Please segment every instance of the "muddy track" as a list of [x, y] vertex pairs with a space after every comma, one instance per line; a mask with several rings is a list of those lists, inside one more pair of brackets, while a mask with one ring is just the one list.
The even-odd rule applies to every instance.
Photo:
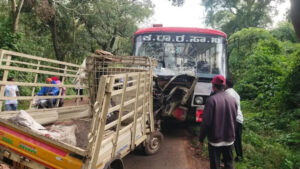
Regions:
[[209, 169], [209, 164], [208, 160], [198, 158], [194, 156], [195, 152], [190, 146], [189, 135], [184, 124], [175, 122], [171, 121], [173, 122], [168, 122], [167, 127], [163, 132], [165, 137], [164, 142], [160, 151], [156, 154], [152, 156], [144, 156], [142, 149], [138, 149], [130, 154], [124, 158], [125, 169]]

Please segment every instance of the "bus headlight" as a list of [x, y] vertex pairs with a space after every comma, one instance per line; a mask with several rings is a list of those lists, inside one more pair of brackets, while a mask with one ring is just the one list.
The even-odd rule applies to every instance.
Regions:
[[195, 96], [194, 100], [195, 104], [199, 105], [203, 104], [203, 102], [204, 100], [202, 96]]

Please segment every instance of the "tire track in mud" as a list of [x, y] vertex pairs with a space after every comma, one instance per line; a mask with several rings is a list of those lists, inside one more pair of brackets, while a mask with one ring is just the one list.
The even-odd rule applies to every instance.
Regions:
[[151, 156], [147, 156], [143, 154], [143, 150], [139, 148], [135, 151], [126, 156], [123, 161], [126, 169], [209, 169], [209, 164], [208, 160], [195, 157], [195, 153], [194, 149], [190, 146], [189, 135], [184, 124], [172, 121], [168, 121], [166, 125], [165, 124], [166, 128], [163, 132], [165, 138], [160, 151], [156, 154]]

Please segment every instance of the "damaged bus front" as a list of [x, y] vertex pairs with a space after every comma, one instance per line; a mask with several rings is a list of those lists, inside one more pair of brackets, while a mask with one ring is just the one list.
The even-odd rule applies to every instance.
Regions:
[[201, 115], [202, 115], [206, 99], [211, 94], [211, 84], [210, 82], [213, 76], [220, 74], [226, 76], [227, 72], [227, 60], [226, 56], [227, 38], [226, 34], [220, 31], [208, 29], [192, 28], [158, 27], [153, 27], [139, 30], [135, 33], [134, 42], [134, 56], [147, 56], [155, 58], [159, 61], [159, 65], [155, 70], [156, 76], [154, 86], [153, 99], [154, 97], [154, 110], [158, 118], [166, 116], [168, 117], [172, 116], [180, 120], [184, 120], [188, 117], [196, 117], [196, 121], [201, 122], [202, 120]]

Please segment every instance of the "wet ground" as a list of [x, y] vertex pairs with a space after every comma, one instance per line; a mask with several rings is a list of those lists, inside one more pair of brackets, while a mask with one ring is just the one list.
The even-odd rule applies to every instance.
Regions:
[[180, 123], [173, 122], [166, 124], [169, 126], [164, 132], [164, 141], [161, 150], [157, 154], [150, 156], [146, 156], [140, 148], [125, 157], [123, 161], [126, 169], [209, 169], [209, 164], [208, 160], [203, 159], [195, 157], [195, 151], [191, 148], [189, 139], [189, 135], [184, 124]]

